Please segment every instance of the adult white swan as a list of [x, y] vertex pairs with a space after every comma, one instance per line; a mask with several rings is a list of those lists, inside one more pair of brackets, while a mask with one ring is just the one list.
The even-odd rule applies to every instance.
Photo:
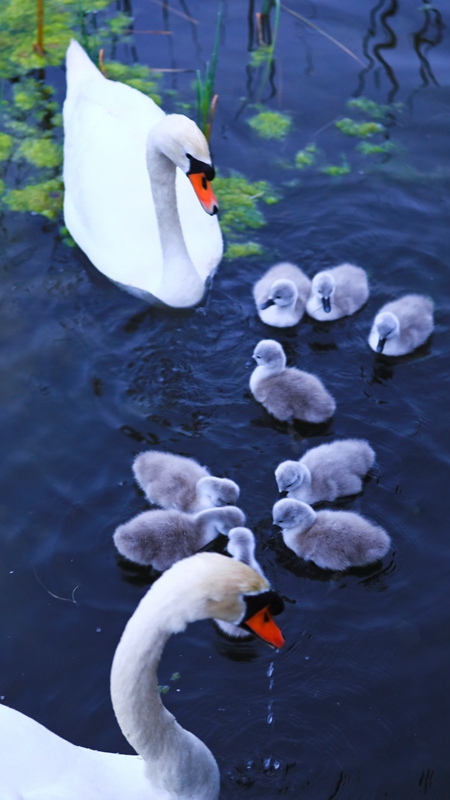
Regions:
[[190, 307], [201, 300], [207, 278], [213, 273], [222, 256], [222, 238], [216, 214], [217, 202], [209, 183], [215, 173], [206, 139], [193, 121], [182, 115], [166, 115], [152, 100], [136, 90], [118, 82], [107, 80], [94, 65], [80, 45], [73, 39], [67, 51], [67, 93], [63, 111], [65, 140], [64, 145], [65, 223], [75, 241], [99, 270], [122, 288], [151, 302], [156, 298], [173, 307]]
[[183, 631], [189, 622], [210, 617], [248, 626], [275, 646], [283, 646], [283, 639], [269, 612], [271, 591], [265, 579], [245, 564], [218, 554], [202, 553], [179, 562], [161, 577], [143, 598], [126, 627], [114, 657], [111, 676], [112, 703], [122, 732], [139, 756], [104, 753], [76, 746], [62, 739], [33, 720], [0, 704], [0, 797], [4, 800], [123, 800], [216, 800], [219, 794], [219, 771], [213, 755], [202, 741], [181, 727], [163, 705], [159, 694], [156, 670], [164, 645], [171, 634]]

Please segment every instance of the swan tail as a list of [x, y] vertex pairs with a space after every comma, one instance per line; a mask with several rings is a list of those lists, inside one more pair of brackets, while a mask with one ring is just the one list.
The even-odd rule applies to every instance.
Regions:
[[101, 73], [94, 64], [80, 44], [74, 39], [72, 39], [66, 53], [67, 83], [68, 93], [76, 92], [85, 81], [97, 78], [103, 78]]

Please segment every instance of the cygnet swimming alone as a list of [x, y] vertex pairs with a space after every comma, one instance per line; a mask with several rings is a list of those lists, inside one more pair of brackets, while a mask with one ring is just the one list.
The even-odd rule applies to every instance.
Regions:
[[367, 301], [369, 294], [369, 288], [366, 273], [362, 268], [348, 263], [317, 273], [312, 280], [310, 297], [307, 302], [306, 309], [310, 316], [321, 321], [332, 321], [354, 313]]
[[315, 375], [293, 368], [286, 368], [286, 356], [280, 344], [274, 340], [261, 340], [254, 350], [253, 357], [256, 361], [257, 365], [250, 378], [250, 388], [253, 395], [276, 418], [283, 421], [295, 419], [303, 420], [314, 423], [320, 423], [329, 419], [334, 413], [336, 406], [334, 399]]
[[287, 492], [288, 497], [302, 501], [311, 505], [324, 501], [332, 501], [339, 497], [359, 493], [362, 488], [362, 479], [375, 462], [375, 453], [367, 441], [360, 439], [346, 439], [320, 445], [307, 451], [299, 461], [288, 460], [279, 464], [275, 471], [275, 478], [280, 492]]
[[416, 294], [406, 295], [395, 301], [385, 304], [380, 310], [375, 317], [368, 341], [370, 346], [374, 351], [390, 356], [400, 356], [411, 352], [424, 343], [432, 333], [434, 327], [433, 310], [433, 302], [425, 296]]
[[[226, 549], [234, 559], [251, 567], [257, 572], [266, 580], [265, 576], [260, 566], [255, 557], [255, 540], [254, 535], [250, 529], [243, 527], [235, 527], [230, 530], [228, 534], [228, 543]], [[244, 629], [229, 622], [216, 619], [214, 621], [218, 628], [227, 636], [237, 639], [245, 639], [252, 638], [252, 634]]]
[[273, 511], [273, 522], [282, 528], [284, 543], [300, 557], [307, 561], [312, 561], [323, 569], [342, 570], [352, 566], [363, 566], [375, 562], [386, 554], [390, 546], [391, 540], [385, 530], [353, 512], [324, 510], [317, 512], [305, 503], [294, 499], [285, 498], [274, 504]]
[[149, 450], [138, 455], [133, 464], [133, 471], [137, 482], [145, 493], [149, 501], [166, 509], [174, 509], [188, 513], [194, 513], [207, 508], [236, 504], [240, 491], [239, 487], [233, 480], [211, 476], [208, 470], [193, 459], [165, 452]]
[[116, 529], [113, 538], [118, 551], [129, 560], [142, 565], [151, 565], [157, 570], [163, 572], [176, 562], [194, 554], [220, 534], [227, 534], [231, 528], [243, 525], [245, 521], [245, 515], [238, 507], [228, 506], [223, 508], [209, 508], [192, 515], [176, 511], [151, 510], [141, 513]]
[[289, 327], [297, 324], [304, 314], [311, 287], [311, 281], [299, 267], [288, 262], [282, 262], [271, 267], [256, 283], [253, 288], [253, 294], [258, 314], [263, 322], [274, 327]]

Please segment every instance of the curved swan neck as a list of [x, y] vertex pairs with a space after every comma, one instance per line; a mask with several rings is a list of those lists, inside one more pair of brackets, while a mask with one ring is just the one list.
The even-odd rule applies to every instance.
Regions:
[[[161, 282], [158, 288], [158, 296], [163, 302], [170, 297], [170, 305], [182, 307], [193, 305], [203, 297], [204, 284], [197, 272], [189, 255], [183, 234], [178, 211], [176, 188], [176, 165], [158, 148], [158, 137], [153, 135], [152, 128], [147, 139], [146, 158], [159, 232], [164, 267]], [[175, 291], [178, 287], [179, 297]]]
[[145, 771], [149, 779], [149, 800], [154, 796], [150, 794], [152, 788], [159, 789], [164, 800], [186, 800], [193, 797], [203, 800], [212, 800], [219, 796], [219, 775], [216, 762], [208, 748], [195, 736], [181, 727], [163, 705], [158, 691], [157, 668], [164, 645], [171, 634], [183, 630], [196, 614], [190, 613], [181, 587], [180, 598], [168, 597], [156, 585], [142, 600], [126, 627], [115, 654], [111, 674], [111, 694], [113, 706], [120, 728], [130, 744], [145, 761]]

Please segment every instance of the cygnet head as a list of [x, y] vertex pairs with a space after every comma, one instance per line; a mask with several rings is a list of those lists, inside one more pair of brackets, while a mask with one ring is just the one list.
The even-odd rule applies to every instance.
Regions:
[[279, 492], [289, 491], [294, 489], [298, 489], [302, 484], [307, 476], [307, 468], [302, 464], [296, 461], [288, 460], [282, 463], [275, 469], [275, 478], [278, 486]]
[[307, 530], [313, 524], [316, 517], [316, 513], [310, 506], [303, 502], [293, 499], [285, 498], [276, 502], [273, 508], [273, 522], [284, 530], [288, 530], [293, 528], [297, 528], [301, 531]]
[[200, 497], [208, 503], [208, 507], [218, 507], [231, 505], [235, 505], [238, 499], [240, 491], [239, 486], [232, 480], [224, 478], [219, 478], [212, 476], [205, 476], [198, 481], [197, 486], [197, 490]]
[[316, 274], [312, 281], [312, 291], [318, 298], [322, 304], [323, 311], [327, 313], [331, 312], [331, 298], [335, 290], [335, 281], [333, 275], [329, 272], [326, 271]]
[[227, 550], [232, 557], [255, 568], [253, 564], [255, 548], [255, 540], [252, 531], [244, 527], [235, 527], [230, 530], [228, 534], [228, 539]]
[[377, 352], [382, 353], [385, 345], [386, 341], [398, 335], [400, 328], [399, 320], [395, 314], [386, 311], [381, 313], [376, 316], [374, 323], [379, 339], [376, 349]]
[[178, 114], [169, 114], [151, 128], [148, 138], [152, 145], [183, 171], [189, 178], [200, 202], [207, 214], [213, 215], [218, 212], [218, 203], [210, 184], [215, 175], [207, 140], [194, 121], [184, 115]]
[[276, 305], [282, 308], [287, 307], [293, 307], [297, 300], [298, 292], [294, 282], [288, 279], [278, 279], [272, 285], [270, 295], [268, 299], [259, 307], [263, 310], [273, 305]]
[[217, 532], [221, 534], [228, 535], [230, 529], [244, 525], [245, 521], [245, 515], [242, 510], [235, 506], [227, 506], [222, 508], [208, 509], [200, 513], [203, 515], [207, 522], [212, 521]]
[[286, 367], [286, 357], [282, 347], [276, 340], [261, 340], [257, 345], [253, 353], [253, 358], [256, 362], [258, 366], [262, 366], [272, 373], [277, 374], [281, 372]]

